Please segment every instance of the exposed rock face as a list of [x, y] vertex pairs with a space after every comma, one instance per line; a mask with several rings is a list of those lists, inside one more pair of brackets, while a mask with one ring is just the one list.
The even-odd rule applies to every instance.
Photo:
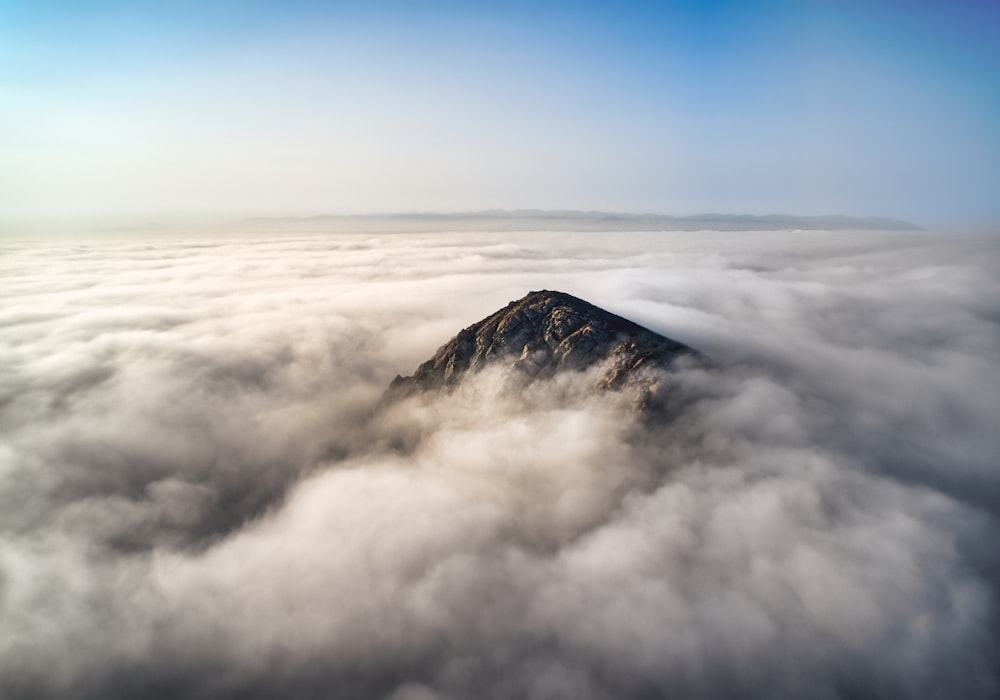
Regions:
[[466, 328], [442, 347], [410, 377], [397, 376], [390, 386], [390, 392], [407, 394], [415, 391], [454, 387], [469, 373], [495, 363], [507, 364], [514, 376], [528, 380], [546, 378], [565, 370], [580, 371], [599, 365], [607, 367], [597, 387], [605, 389], [618, 389], [632, 383], [649, 384], [650, 370], [664, 369], [679, 356], [694, 353], [693, 349], [566, 293], [545, 290], [532, 292], [479, 322]]

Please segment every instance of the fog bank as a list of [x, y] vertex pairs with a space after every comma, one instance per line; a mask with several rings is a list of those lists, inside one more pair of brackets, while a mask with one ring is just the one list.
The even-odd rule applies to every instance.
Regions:
[[[1000, 511], [1000, 370], [1000, 256], [992, 239], [907, 233], [699, 232], [604, 236], [570, 234], [306, 235], [0, 244], [0, 694], [5, 698], [429, 698], [777, 697], [782, 698], [991, 698], [1000, 693], [1000, 560], [995, 547]], [[619, 395], [592, 396], [586, 376], [561, 376], [516, 396], [500, 392], [498, 376], [485, 371], [452, 395], [415, 399], [378, 411], [379, 398], [393, 376], [410, 372], [456, 332], [535, 288], [568, 292], [699, 349], [718, 367], [680, 369], [671, 380], [680, 416], [668, 425], [642, 427]]]

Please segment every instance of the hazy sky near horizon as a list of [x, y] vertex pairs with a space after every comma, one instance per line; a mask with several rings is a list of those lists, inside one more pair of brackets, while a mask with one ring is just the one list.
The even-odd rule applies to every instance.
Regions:
[[0, 0], [0, 217], [9, 220], [175, 214], [302, 214], [530, 207], [690, 213], [710, 212], [892, 215], [925, 224], [996, 222], [1000, 212], [1000, 4], [987, 2], [790, 2], [556, 2], [458, 3], [262, 1], [152, 2]]

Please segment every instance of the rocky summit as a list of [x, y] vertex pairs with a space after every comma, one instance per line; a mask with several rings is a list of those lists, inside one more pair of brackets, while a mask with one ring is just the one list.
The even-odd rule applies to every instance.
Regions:
[[461, 331], [418, 368], [411, 377], [397, 376], [389, 388], [392, 394], [409, 394], [416, 391], [452, 388], [461, 382], [462, 378], [487, 366], [502, 363], [510, 369], [512, 376], [527, 380], [547, 378], [560, 371], [581, 371], [600, 365], [603, 369], [597, 386], [602, 389], [617, 389], [634, 384], [648, 388], [656, 369], [666, 369], [671, 362], [684, 354], [697, 354], [691, 348], [566, 293], [544, 290], [533, 292]]

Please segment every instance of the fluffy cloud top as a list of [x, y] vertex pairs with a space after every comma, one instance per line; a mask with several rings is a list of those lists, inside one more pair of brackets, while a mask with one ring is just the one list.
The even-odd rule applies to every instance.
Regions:
[[[809, 233], [638, 234], [617, 239], [574, 235], [331, 236], [5, 243], [0, 260], [0, 691], [4, 698], [425, 698], [837, 697], [988, 698], [1000, 693], [1000, 558], [994, 546], [1000, 512], [999, 257], [991, 241], [923, 236]], [[513, 397], [486, 371], [451, 395], [379, 408], [381, 394], [395, 373], [409, 373], [455, 332], [534, 288], [562, 289], [701, 349], [715, 359], [718, 369], [685, 368], [671, 379], [680, 415], [670, 425], [639, 426], [616, 395], [592, 396], [583, 378], [562, 376]]]

